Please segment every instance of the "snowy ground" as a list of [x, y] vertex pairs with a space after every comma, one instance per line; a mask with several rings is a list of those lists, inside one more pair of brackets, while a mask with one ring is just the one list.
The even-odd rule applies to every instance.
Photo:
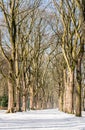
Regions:
[[85, 113], [83, 113], [83, 117], [76, 117], [73, 115], [66, 114], [62, 112], [60, 112], [56, 109], [52, 109], [50, 110], [44, 110], [30, 111], [21, 113], [7, 114], [6, 115], [5, 111], [0, 111], [0, 130], [85, 130]]

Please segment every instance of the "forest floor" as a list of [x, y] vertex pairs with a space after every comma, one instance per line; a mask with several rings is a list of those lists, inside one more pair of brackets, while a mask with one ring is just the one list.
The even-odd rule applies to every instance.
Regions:
[[0, 111], [0, 130], [85, 130], [85, 115], [84, 111], [82, 114], [84, 115], [81, 117], [75, 117], [74, 115], [68, 114], [61, 112], [56, 109], [48, 109], [46, 110], [38, 110], [32, 111], [32, 110], [25, 112], [19, 112], [11, 114], [6, 114], [5, 111], [1, 110]]

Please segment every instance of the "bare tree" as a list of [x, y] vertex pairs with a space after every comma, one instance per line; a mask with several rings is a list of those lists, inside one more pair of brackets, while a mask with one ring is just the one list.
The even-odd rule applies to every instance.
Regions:
[[[77, 82], [79, 81], [79, 83], [77, 85], [79, 89], [75, 89], [77, 90], [77, 94], [79, 94], [75, 97], [79, 99], [75, 100], [77, 101], [76, 117], [77, 116], [81, 116], [81, 81], [82, 80], [78, 80], [81, 79], [81, 78], [78, 79], [78, 75], [80, 78], [81, 77], [81, 73], [79, 69], [79, 66], [81, 66], [81, 62], [83, 55], [83, 47], [84, 47], [81, 39], [82, 35], [82, 33], [80, 33], [81, 28], [82, 20], [79, 16], [79, 14], [77, 18], [76, 12], [77, 10], [77, 8], [74, 2], [73, 1], [69, 1], [65, 0], [66, 1], [61, 0], [58, 4], [56, 1], [57, 0], [53, 0], [55, 6], [59, 13], [58, 16], [60, 13], [63, 28], [63, 32], [62, 41], [61, 40], [62, 44], [62, 46], [61, 44], [63, 54], [68, 67], [68, 71], [69, 73], [68, 77], [69, 85], [67, 85], [67, 92], [68, 94], [66, 100], [67, 104], [66, 109], [67, 109], [66, 111], [70, 113], [74, 112], [73, 111], [73, 97], [74, 81], [74, 69], [76, 68], [77, 77], [76, 78]], [[81, 10], [78, 10], [80, 14], [82, 13]], [[78, 97], [79, 95], [79, 98]]]
[[[16, 85], [17, 85], [18, 88], [18, 85], [18, 58], [17, 60], [18, 56], [17, 52], [18, 50], [18, 34], [19, 26], [28, 15], [28, 14], [36, 8], [38, 7], [39, 3], [39, 1], [34, 1], [33, 3], [29, 2], [28, 1], [26, 6], [25, 5], [25, 2], [21, 1], [10, 0], [6, 2], [5, 2], [2, 0], [1, 0], [0, 5], [0, 7], [4, 16], [4, 20], [9, 34], [9, 38], [11, 49], [10, 53], [10, 57], [8, 57], [5, 53], [4, 49], [0, 43], [0, 46], [1, 50], [4, 57], [7, 61], [9, 65], [9, 69], [8, 84], [8, 93], [9, 97], [8, 108], [8, 112], [14, 112], [14, 95], [15, 95], [14, 93]], [[19, 16], [22, 15], [23, 12], [23, 16], [19, 19]], [[26, 7], [27, 8], [24, 8], [24, 6]]]

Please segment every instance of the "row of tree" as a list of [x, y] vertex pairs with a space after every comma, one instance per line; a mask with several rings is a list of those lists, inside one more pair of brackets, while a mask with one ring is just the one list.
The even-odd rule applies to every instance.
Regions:
[[8, 112], [14, 112], [16, 107], [16, 111], [26, 111], [29, 103], [31, 109], [36, 109], [53, 108], [58, 106], [60, 110], [69, 113], [74, 113], [75, 111], [76, 116], [81, 116], [81, 101], [84, 105], [84, 85], [84, 81], [85, 61], [84, 49], [85, 39], [85, 34], [84, 36], [85, 28], [85, 0], [75, 0], [77, 1], [71, 0], [58, 0], [60, 1], [54, 0], [52, 1], [44, 7], [43, 5], [43, 1], [39, 0], [30, 1], [16, 0], [6, 0], [8, 1], [1, 0], [0, 5], [1, 12], [0, 19], [0, 29], [1, 27], [0, 36], [0, 73], [1, 73], [0, 77], [3, 77], [5, 82], [8, 84]]
[[47, 72], [47, 68], [49, 63], [49, 58], [48, 54], [47, 54], [49, 50], [46, 50], [54, 43], [51, 43], [51, 38], [53, 34], [49, 35], [51, 34], [49, 29], [50, 27], [44, 16], [48, 15], [47, 14], [43, 8], [43, 6], [41, 10], [40, 4], [41, 6], [41, 1], [26, 1], [26, 2], [19, 0], [14, 0], [4, 1], [2, 0], [0, 4], [2, 17], [1, 20], [1, 25], [2, 29], [0, 46], [1, 52], [1, 73], [5, 78], [8, 85], [8, 112], [14, 112], [15, 110], [15, 105], [16, 107], [16, 111], [21, 111], [21, 109], [25, 112], [27, 107], [27, 103], [30, 99], [30, 108], [35, 109], [39, 109], [39, 104], [41, 108], [47, 108], [47, 102], [53, 102], [53, 93], [49, 91], [48, 86], [48, 79], [46, 82], [47, 76], [50, 80], [51, 78], [49, 72]]
[[[80, 1], [76, 0], [77, 1], [71, 0], [70, 1], [66, 0], [65, 1], [61, 0], [59, 3], [55, 1], [57, 0], [53, 0], [54, 2], [55, 7], [58, 12], [57, 17], [59, 14], [60, 18], [60, 22], [59, 23], [62, 28], [61, 37], [61, 46], [63, 55], [66, 62], [67, 67], [64, 71], [65, 74], [63, 75], [67, 75], [67, 79], [66, 76], [64, 78], [65, 90], [63, 93], [65, 94], [64, 99], [64, 111], [68, 112], [69, 113], [73, 113], [75, 109], [76, 116], [81, 116], [81, 89], [82, 91], [81, 82], [82, 81], [81, 74], [81, 64], [84, 52], [85, 36], [84, 34], [85, 30], [85, 2], [84, 0]], [[74, 101], [74, 87], [75, 89], [76, 95], [75, 100], [76, 98], [75, 104]], [[74, 78], [76, 79], [76, 83], [73, 82], [75, 82]], [[74, 103], [76, 107], [74, 108]], [[60, 109], [62, 109], [61, 107]]]

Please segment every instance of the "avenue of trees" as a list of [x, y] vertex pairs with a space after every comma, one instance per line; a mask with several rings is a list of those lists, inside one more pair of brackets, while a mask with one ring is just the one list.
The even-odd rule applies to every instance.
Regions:
[[85, 110], [85, 0], [52, 0], [48, 3], [45, 3], [44, 0], [0, 0], [0, 87], [5, 91], [3, 92], [8, 98], [8, 113], [20, 111], [25, 111], [29, 108], [30, 109], [37, 109], [56, 108], [58, 107], [60, 111], [64, 111], [65, 112], [74, 114], [77, 116], [82, 116], [82, 110]]

